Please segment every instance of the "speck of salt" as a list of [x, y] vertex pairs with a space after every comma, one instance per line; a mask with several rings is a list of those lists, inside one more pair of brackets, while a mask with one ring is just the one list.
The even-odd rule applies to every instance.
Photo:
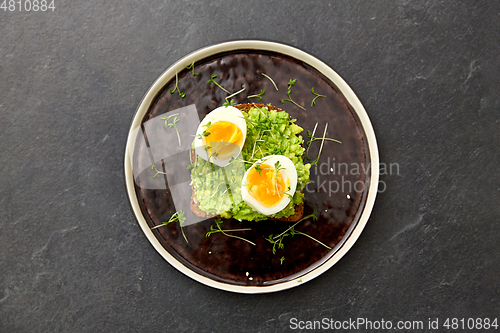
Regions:
[[249, 276], [249, 272], [246, 272], [246, 276], [248, 277]]
[[349, 194], [347, 194], [347, 198], [350, 199], [351, 198]]
[[249, 280], [253, 280], [253, 277], [249, 277]]

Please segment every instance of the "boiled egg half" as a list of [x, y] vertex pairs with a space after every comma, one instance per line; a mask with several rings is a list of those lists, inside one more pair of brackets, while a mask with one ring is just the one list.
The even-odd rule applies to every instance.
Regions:
[[243, 200], [256, 211], [264, 215], [270, 215], [275, 214], [284, 209], [289, 203], [296, 190], [297, 182], [297, 172], [294, 164], [288, 157], [280, 155], [270, 155], [254, 163], [245, 173], [242, 183], [241, 190]]
[[200, 157], [221, 167], [228, 165], [231, 158], [236, 158], [240, 153], [246, 138], [247, 126], [243, 115], [240, 110], [232, 106], [215, 108], [200, 123], [195, 136], [194, 145], [196, 153]]

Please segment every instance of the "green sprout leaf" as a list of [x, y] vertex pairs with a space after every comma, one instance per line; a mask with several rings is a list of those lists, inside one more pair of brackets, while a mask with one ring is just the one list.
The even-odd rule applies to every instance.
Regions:
[[179, 87], [178, 86], [178, 74], [176, 71], [176, 81], [174, 89], [169, 89], [169, 91], [172, 95], [175, 91], [178, 91], [180, 97], [183, 98], [187, 95], [186, 94], [180, 91]]
[[166, 175], [166, 173], [164, 172], [158, 171], [155, 165], [153, 164], [151, 168], [151, 169], [156, 171], [156, 174], [150, 178], [155, 178], [158, 174], [162, 174]]
[[160, 227], [166, 226], [171, 223], [178, 222], [179, 222], [180, 228], [186, 243], [188, 243], [187, 237], [186, 236], [184, 232], [184, 224], [186, 220], [185, 212], [181, 210], [180, 211], [173, 214], [168, 221], [162, 223], [156, 226], [151, 228], [151, 230], [156, 229]]
[[298, 107], [304, 110], [306, 110], [305, 108], [294, 101], [290, 96], [292, 92], [291, 87], [296, 84], [297, 79], [290, 79], [288, 83], [288, 89], [287, 94], [288, 98], [286, 98], [281, 101], [282, 103], [283, 104], [288, 101], [294, 104]]
[[215, 81], [215, 78], [217, 78], [217, 75], [216, 74], [212, 74], [211, 77], [210, 81], [209, 79], [208, 82], [209, 84], [213, 83], [214, 84], [224, 91], [229, 94], [231, 94], [230, 92], [221, 86]]
[[257, 97], [259, 98], [258, 101], [261, 101], [262, 99], [261, 95], [262, 97], [265, 93], [265, 90], [263, 89], [262, 88], [259, 94], [257, 94], [248, 96], [247, 98], [252, 98]]
[[[175, 130], [177, 134], [179, 146], [181, 146], [181, 142], [180, 135], [178, 129], [176, 125], [179, 120], [177, 116], [179, 115], [178, 113], [176, 114], [174, 114], [167, 117], [168, 116], [161, 117], [162, 120], [165, 120], [165, 125], [167, 129], [173, 127]], [[168, 122], [172, 117], [173, 119], [172, 123], [168, 123]]]
[[315, 105], [316, 102], [315, 102], [317, 98], [321, 97], [325, 97], [327, 96], [315, 93], [314, 88], [313, 86], [311, 89], [311, 91], [315, 96], [311, 103], [311, 107]]
[[194, 60], [191, 65], [184, 67], [189, 70], [190, 69], [192, 69], [192, 75], [194, 76], [199, 75], [199, 73], [195, 73], [194, 68]]
[[233, 100], [235, 99], [231, 99], [230, 101], [226, 99], [226, 102], [222, 104], [222, 105], [226, 107], [231, 106], [236, 104], [237, 103]]

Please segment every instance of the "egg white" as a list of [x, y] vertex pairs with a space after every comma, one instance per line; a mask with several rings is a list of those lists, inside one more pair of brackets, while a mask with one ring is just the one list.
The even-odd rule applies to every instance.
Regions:
[[[245, 173], [242, 183], [241, 189], [242, 199], [254, 210], [264, 215], [270, 215], [275, 214], [284, 209], [289, 204], [290, 200], [289, 195], [293, 196], [296, 190], [297, 184], [297, 172], [294, 164], [288, 157], [281, 155], [269, 155], [254, 163]], [[249, 172], [255, 167], [257, 163], [267, 164], [274, 167], [274, 166], [277, 161], [279, 161], [282, 169], [281, 172], [286, 185], [287, 181], [291, 190], [287, 190], [280, 201], [271, 207], [265, 207], [260, 203], [249, 193], [246, 185]]]
[[209, 161], [221, 167], [228, 165], [231, 158], [237, 158], [241, 152], [242, 146], [238, 149], [226, 159], [219, 159], [218, 157], [210, 156], [205, 149], [206, 148], [200, 135], [204, 132], [206, 124], [210, 122], [213, 123], [220, 121], [227, 121], [233, 123], [241, 130], [243, 137], [242, 145], [245, 143], [247, 130], [246, 122], [243, 115], [240, 110], [232, 106], [223, 107], [219, 107], [210, 112], [201, 122], [198, 127], [194, 141], [194, 145], [196, 154], [205, 160]]

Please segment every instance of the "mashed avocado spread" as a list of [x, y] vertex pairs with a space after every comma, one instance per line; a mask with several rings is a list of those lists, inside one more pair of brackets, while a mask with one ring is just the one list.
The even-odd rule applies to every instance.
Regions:
[[230, 164], [224, 167], [219, 167], [198, 157], [196, 162], [190, 166], [192, 183], [200, 209], [209, 214], [215, 214], [225, 218], [254, 221], [266, 220], [271, 217], [255, 212], [247, 203], [242, 200], [240, 188], [245, 171], [257, 160], [269, 155], [283, 155], [289, 158], [295, 165], [297, 172], [297, 188], [292, 200], [285, 208], [270, 218], [276, 218], [288, 217], [294, 214], [294, 207], [302, 203], [304, 195], [301, 191], [309, 180], [309, 174], [310, 164], [303, 164], [303, 149], [302, 145], [303, 139], [300, 134], [303, 129], [295, 123], [296, 119], [290, 119], [289, 115], [284, 111], [279, 112], [262, 107], [254, 106], [248, 112], [242, 112], [245, 118], [247, 126], [247, 136], [241, 153], [237, 159], [232, 160]]

